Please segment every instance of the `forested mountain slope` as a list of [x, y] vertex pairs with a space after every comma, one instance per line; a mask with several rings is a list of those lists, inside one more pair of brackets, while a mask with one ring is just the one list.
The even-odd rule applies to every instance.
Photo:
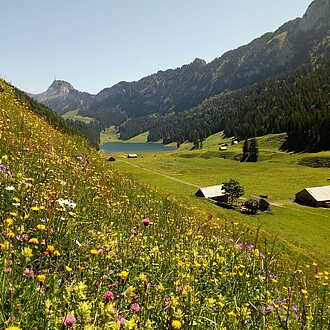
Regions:
[[137, 134], [140, 130], [145, 131], [149, 130], [149, 141], [157, 141], [161, 139], [166, 143], [175, 141], [182, 142], [186, 140], [193, 141], [202, 139], [216, 132], [223, 130], [227, 136], [232, 136], [243, 138], [263, 135], [273, 133], [288, 132], [288, 146], [304, 150], [330, 149], [330, 60], [322, 59], [317, 62], [304, 65], [293, 71], [237, 91], [227, 91], [206, 100], [196, 107], [178, 114], [174, 113], [164, 116], [142, 118], [138, 121], [129, 120], [119, 129], [124, 138]]

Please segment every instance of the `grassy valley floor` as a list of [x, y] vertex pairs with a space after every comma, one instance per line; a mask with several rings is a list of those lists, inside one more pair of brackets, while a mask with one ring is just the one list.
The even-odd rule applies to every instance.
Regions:
[[[330, 248], [328, 241], [330, 230], [328, 223], [330, 216], [330, 209], [320, 208], [312, 208], [294, 203], [295, 193], [306, 187], [328, 185], [329, 168], [314, 168], [298, 165], [299, 159], [309, 156], [315, 156], [319, 154], [297, 154], [279, 151], [279, 147], [285, 138], [283, 134], [263, 137], [259, 139], [260, 155], [258, 163], [241, 163], [233, 158], [241, 152], [243, 142], [235, 146], [229, 146], [227, 151], [220, 153], [218, 144], [227, 141], [222, 139], [221, 134], [217, 134], [205, 141], [203, 150], [190, 151], [191, 145], [184, 145], [174, 152], [150, 153], [140, 154], [138, 159], [126, 159], [124, 154], [116, 154], [117, 161], [113, 163], [113, 167], [131, 175], [155, 187], [161, 191], [176, 196], [183, 204], [187, 203], [202, 209], [214, 216], [244, 223], [248, 228], [255, 229], [259, 227], [271, 241], [275, 236], [277, 242], [286, 247], [285, 252], [291, 254], [292, 260], [305, 259], [311, 259], [329, 268], [330, 264]], [[236, 178], [245, 189], [244, 199], [254, 195], [264, 194], [269, 196], [268, 200], [271, 204], [271, 214], [245, 215], [235, 211], [221, 208], [217, 206], [210, 201], [197, 198], [194, 195], [198, 187], [220, 184], [230, 178]], [[323, 156], [330, 156], [329, 152], [318, 153]], [[221, 155], [230, 159], [220, 158]]]

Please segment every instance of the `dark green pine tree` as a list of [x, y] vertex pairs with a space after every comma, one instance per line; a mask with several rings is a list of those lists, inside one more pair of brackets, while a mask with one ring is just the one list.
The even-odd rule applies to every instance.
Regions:
[[257, 161], [259, 153], [258, 146], [256, 138], [252, 138], [250, 141], [249, 148], [249, 156], [248, 161], [255, 162]]
[[247, 160], [249, 156], [249, 142], [247, 138], [246, 138], [244, 143], [242, 151], [243, 151], [243, 156], [241, 160], [243, 162]]

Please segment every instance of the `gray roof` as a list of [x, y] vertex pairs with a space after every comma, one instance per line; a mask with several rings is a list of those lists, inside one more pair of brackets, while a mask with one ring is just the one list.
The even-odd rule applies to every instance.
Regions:
[[305, 188], [308, 193], [317, 201], [323, 202], [321, 201], [326, 201], [330, 200], [330, 185], [328, 186], [315, 187], [309, 188]]
[[211, 198], [215, 197], [224, 196], [225, 194], [224, 190], [222, 190], [222, 185], [215, 185], [217, 186], [212, 186], [200, 188], [198, 189], [203, 193], [204, 197], [209, 198]]

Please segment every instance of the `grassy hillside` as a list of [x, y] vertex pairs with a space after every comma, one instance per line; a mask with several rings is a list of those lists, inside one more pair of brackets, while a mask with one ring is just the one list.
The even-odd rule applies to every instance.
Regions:
[[13, 329], [151, 329], [294, 329], [301, 328], [324, 329], [329, 326], [329, 294], [328, 273], [314, 263], [291, 268], [257, 242], [248, 242], [238, 223], [219, 219], [178, 202], [110, 168], [108, 164], [80, 138], [59, 133], [17, 98], [12, 88], [1, 81], [0, 104], [0, 219], [0, 328]]
[[73, 111], [69, 111], [63, 114], [62, 117], [66, 119], [69, 119], [82, 121], [86, 123], [89, 123], [94, 120], [93, 119], [88, 117], [85, 117], [78, 115], [78, 111], [80, 110], [71, 110]]

